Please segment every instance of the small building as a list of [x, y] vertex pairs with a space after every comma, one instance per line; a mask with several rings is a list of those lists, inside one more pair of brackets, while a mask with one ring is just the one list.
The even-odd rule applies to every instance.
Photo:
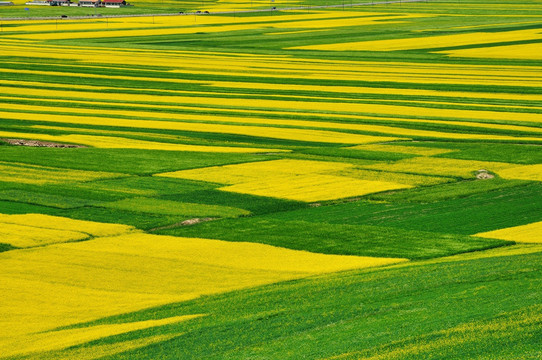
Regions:
[[34, 1], [26, 2], [25, 5], [36, 5], [49, 6], [50, 4], [48, 0], [32, 0]]
[[51, 6], [69, 6], [71, 5], [71, 1], [69, 0], [47, 0]]
[[14, 4], [13, 2], [5, 1], [0, 1], [0, 6], [13, 6]]
[[102, 2], [103, 6], [108, 7], [112, 7], [119, 8], [128, 5], [125, 0], [102, 0]]
[[101, 0], [79, 0], [78, 5], [78, 6], [85, 7], [98, 7], [102, 6], [101, 4]]

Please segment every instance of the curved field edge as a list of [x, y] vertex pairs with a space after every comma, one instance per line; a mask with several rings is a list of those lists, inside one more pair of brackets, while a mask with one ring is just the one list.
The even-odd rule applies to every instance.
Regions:
[[158, 333], [172, 336], [162, 342], [104, 357], [104, 359], [199, 359], [261, 358], [272, 359], [297, 359], [301, 357], [320, 359], [415, 359], [419, 358], [438, 359], [443, 357], [472, 358], [503, 356], [510, 358], [535, 358], [539, 355], [541, 294], [535, 290], [541, 286], [540, 270], [542, 266], [541, 246], [523, 245], [378, 269], [351, 271], [286, 282], [193, 300], [82, 324], [81, 328], [110, 324], [126, 323], [194, 314], [206, 314], [206, 316], [185, 322], [111, 337], [55, 352], [38, 355], [32, 359], [67, 358], [78, 351], [85, 352], [131, 341], [150, 338]]
[[[328, 255], [291, 250], [255, 243], [239, 243], [197, 238], [185, 238], [146, 234], [125, 226], [117, 226], [42, 215], [7, 215], [0, 218], [3, 231], [13, 230], [14, 223], [37, 223], [39, 227], [25, 226], [27, 235], [24, 239], [28, 242], [36, 237], [41, 240], [40, 232], [46, 232], [47, 227], [78, 226], [92, 233], [125, 231], [123, 233], [98, 237], [85, 241], [67, 242], [10, 251], [0, 254], [2, 300], [0, 311], [4, 315], [0, 322], [1, 327], [10, 330], [8, 334], [0, 333], [0, 352], [4, 357], [30, 354], [36, 352], [60, 349], [100, 338], [161, 325], [146, 322], [122, 326], [97, 327], [79, 331], [69, 328], [74, 324], [91, 321], [104, 317], [209, 295], [332, 272], [405, 262], [407, 259]], [[16, 228], [16, 239], [22, 234]]]

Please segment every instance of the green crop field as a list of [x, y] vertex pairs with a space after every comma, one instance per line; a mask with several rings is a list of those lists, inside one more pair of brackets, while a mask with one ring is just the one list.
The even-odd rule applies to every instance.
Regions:
[[542, 0], [439, 0], [415, 1], [275, 0], [133, 1], [126, 7], [39, 6], [18, 0], [0, 10], [0, 360], [112, 359], [541, 359], [542, 350]]

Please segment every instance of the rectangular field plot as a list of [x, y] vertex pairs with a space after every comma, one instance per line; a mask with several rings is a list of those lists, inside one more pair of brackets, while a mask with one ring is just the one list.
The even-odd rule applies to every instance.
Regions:
[[120, 200], [115, 202], [101, 203], [101, 207], [139, 212], [169, 215], [194, 216], [231, 217], [251, 214], [250, 212], [242, 209], [224, 206], [200, 204], [196, 203], [186, 203], [168, 200], [138, 197]]
[[274, 214], [273, 218], [288, 221], [294, 220], [321, 223], [327, 223], [357, 225], [372, 225], [441, 233], [470, 235], [478, 233], [540, 221], [542, 210], [542, 204], [540, 200], [542, 193], [542, 185], [538, 183], [528, 183], [522, 185], [500, 188], [463, 195], [456, 198], [449, 198], [433, 202], [427, 197], [427, 203], [379, 203], [360, 201], [307, 209], [301, 209], [283, 213]]
[[46, 166], [41, 166], [17, 163], [0, 162], [0, 181], [31, 184], [52, 184], [57, 183], [80, 182], [90, 181], [98, 179], [123, 177], [125, 175], [117, 173], [112, 173], [96, 171], [87, 171], [57, 168]]
[[37, 191], [11, 190], [5, 190], [0, 192], [0, 200], [4, 200], [25, 203], [34, 204], [66, 209], [79, 207], [87, 205], [97, 204], [99, 202], [86, 199], [67, 196], [63, 196], [54, 194], [45, 194]]
[[274, 197], [307, 202], [331, 200], [365, 195], [385, 191], [409, 188], [411, 186], [392, 182], [362, 180], [341, 176], [310, 174], [305, 175], [289, 176], [277, 176], [270, 179], [264, 178], [255, 181], [242, 183], [220, 188], [220, 190], [262, 196]]
[[352, 164], [347, 163], [284, 159], [264, 162], [257, 162], [235, 165], [197, 169], [160, 174], [158, 176], [174, 177], [228, 184], [229, 186], [219, 188], [219, 190], [261, 196], [273, 197], [306, 202], [330, 200], [364, 195], [377, 192], [407, 188], [412, 186], [393, 182], [362, 180], [345, 176], [330, 175], [342, 170], [352, 168]]
[[293, 249], [330, 254], [343, 254], [363, 256], [387, 256], [405, 258], [417, 260], [451, 255], [509, 245], [513, 243], [496, 239], [484, 239], [471, 236], [409, 230], [385, 226], [351, 225], [332, 223], [335, 219], [322, 223], [281, 219], [274, 219], [272, 215], [237, 219], [228, 219], [186, 227], [159, 231], [163, 234], [181, 236], [198, 236], [233, 241], [243, 242], [247, 239], [261, 243]]
[[498, 173], [503, 170], [515, 167], [517, 165], [497, 162], [489, 162], [469, 160], [461, 160], [448, 158], [416, 157], [417, 158], [401, 160], [390, 164], [386, 163], [371, 165], [364, 165], [363, 168], [374, 169], [386, 171], [443, 176], [454, 176], [464, 178], [474, 178], [476, 171], [483, 170]]
[[[20, 164], [36, 165], [36, 172], [44, 167], [50, 167], [83, 170], [100, 174], [105, 171], [115, 173], [145, 175], [161, 172], [210, 166], [239, 163], [268, 159], [270, 156], [238, 153], [239, 154], [217, 153], [183, 152], [181, 156], [178, 152], [167, 151], [136, 149], [105, 149], [89, 148], [67, 149], [2, 146], [2, 160], [7, 162], [0, 162], [0, 170], [2, 165], [15, 167]], [[28, 171], [24, 169], [18, 172]], [[29, 166], [31, 172], [33, 167]]]

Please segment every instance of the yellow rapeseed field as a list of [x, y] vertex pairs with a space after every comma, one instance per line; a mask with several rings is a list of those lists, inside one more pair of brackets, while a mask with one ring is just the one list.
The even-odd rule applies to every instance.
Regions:
[[542, 39], [542, 35], [539, 29], [530, 29], [528, 30], [520, 30], [497, 32], [487, 32], [456, 34], [435, 36], [423, 37], [424, 36], [401, 39], [379, 40], [372, 41], [352, 42], [339, 43], [319, 45], [310, 45], [294, 47], [291, 49], [300, 49], [338, 51], [390, 51], [423, 49], [449, 47], [506, 42], [532, 40]]
[[504, 59], [540, 60], [542, 60], [542, 53], [540, 50], [540, 43], [533, 43], [529, 44], [509, 45], [500, 46], [477, 48], [454, 50], [449, 50], [442, 52], [452, 57], [468, 57], [481, 58]]
[[[281, 100], [271, 99], [249, 99], [242, 94], [235, 98], [216, 98], [213, 93], [198, 93], [206, 96], [176, 96], [136, 95], [118, 92], [114, 102], [98, 102], [97, 99], [107, 99], [111, 97], [107, 94], [98, 94], [92, 92], [51, 90], [47, 92], [49, 98], [83, 99], [80, 103], [90, 105], [113, 105], [122, 100], [124, 105], [140, 110], [111, 110], [66, 108], [55, 102], [53, 106], [34, 106], [14, 104], [5, 104], [4, 109], [30, 111], [56, 111], [76, 114], [81, 113], [154, 119], [171, 119], [199, 121], [219, 121], [239, 123], [288, 125], [359, 130], [364, 130], [363, 126], [352, 124], [341, 124], [325, 122], [316, 122], [285, 120], [272, 120], [244, 115], [255, 110], [266, 114], [270, 113], [292, 115], [302, 112], [307, 114], [324, 113], [329, 117], [346, 117], [356, 119], [370, 119], [374, 121], [387, 122], [391, 121], [410, 123], [415, 122], [462, 127], [470, 127], [542, 133], [538, 127], [529, 127], [522, 125], [491, 123], [490, 121], [508, 120], [538, 123], [542, 121], [536, 114], [517, 113], [513, 110], [522, 111], [521, 107], [511, 108], [503, 115], [498, 112], [485, 110], [489, 105], [483, 106], [478, 110], [420, 109], [420, 105], [429, 104], [454, 105], [458, 103], [417, 101], [415, 106], [369, 104], [365, 103], [346, 103], [347, 110], [337, 107], [336, 102], [324, 101]], [[180, 114], [175, 111], [183, 109], [200, 110], [202, 106], [243, 113], [243, 117], [239, 119], [232, 117], [216, 116], [204, 114]], [[15, 89], [8, 87], [0, 87], [7, 94], [20, 95], [26, 92], [25, 96], [36, 95], [33, 99], [41, 101], [51, 101], [42, 97], [42, 90]], [[153, 105], [153, 109], [159, 108], [163, 110], [158, 114], [150, 110], [143, 102], [159, 102], [165, 105]], [[411, 116], [422, 115], [435, 119], [405, 119], [400, 117]], [[385, 114], [391, 116], [401, 116], [394, 118], [382, 118], [371, 114]], [[462, 118], [462, 121], [446, 120], [437, 120], [443, 118]], [[0, 98], [8, 101], [14, 96]], [[92, 97], [94, 101], [86, 101]], [[346, 99], [335, 99], [339, 101]]]
[[157, 335], [139, 338], [131, 340], [120, 341], [112, 343], [93, 343], [91, 352], [86, 346], [80, 347], [77, 346], [65, 348], [61, 350], [56, 350], [41, 352], [35, 356], [36, 360], [47, 360], [53, 358], [56, 360], [70, 360], [74, 359], [81, 360], [95, 360], [101, 357], [105, 357], [123, 353], [124, 352], [140, 348], [167, 341], [180, 335], [176, 333], [170, 333], [172, 334]]
[[[139, 95], [117, 92], [114, 102], [101, 102], [96, 99], [110, 99], [110, 95], [91, 92], [52, 90], [47, 92], [48, 98], [43, 98], [40, 90], [14, 89], [10, 87], [0, 87], [8, 95], [38, 95], [32, 99], [42, 102], [50, 101], [53, 106], [36, 106], [12, 104], [5, 104], [5, 109], [28, 111], [56, 111], [66, 113], [145, 118], [150, 119], [174, 119], [186, 121], [220, 122], [315, 127], [330, 129], [345, 129], [365, 131], [385, 131], [386, 127], [361, 125], [356, 123], [344, 124], [328, 122], [314, 122], [299, 120], [268, 119], [263, 117], [255, 117], [247, 114], [256, 112], [265, 115], [272, 114], [291, 115], [323, 113], [329, 118], [371, 119], [372, 121], [387, 122], [438, 124], [449, 126], [473, 128], [492, 129], [536, 133], [542, 133], [541, 129], [535, 126], [493, 123], [489, 116], [493, 113], [485, 110], [491, 105], [484, 105], [472, 115], [479, 113], [482, 117], [474, 120], [465, 115], [462, 121], [426, 119], [402, 118], [404, 116], [412, 116], [420, 110], [419, 106], [427, 104], [454, 105], [459, 103], [413, 101], [417, 106], [401, 106], [391, 105], [387, 108], [375, 108], [370, 104], [346, 104], [348, 111], [328, 100], [315, 102], [267, 99], [248, 99], [249, 95], [239, 94], [237, 98], [215, 98], [213, 93], [197, 93], [205, 96], [174, 96]], [[51, 101], [58, 97], [68, 99], [84, 99], [77, 102], [91, 107], [95, 105], [118, 105], [118, 101], [124, 100], [122, 105], [138, 110], [104, 110], [88, 108], [83, 109], [69, 108], [58, 105], [57, 100]], [[449, 134], [432, 131], [415, 131], [411, 129], [393, 128], [388, 126], [388, 132], [411, 136], [426, 134], [435, 137], [453, 137]], [[178, 114], [179, 110], [200, 111], [203, 105], [208, 108], [214, 108], [224, 111], [239, 113], [240, 117], [203, 114]], [[540, 119], [530, 116], [524, 116], [513, 111], [522, 111], [523, 107], [509, 107], [508, 116], [515, 121], [522, 120], [536, 124]], [[441, 110], [441, 117], [457, 117], [459, 114]], [[159, 114], [151, 110], [151, 105], [145, 105], [144, 102], [159, 102], [165, 105], [152, 105], [153, 110], [161, 109]], [[371, 115], [380, 111], [395, 117], [391, 118]], [[2, 100], [20, 99], [13, 96], [0, 96]], [[437, 117], [435, 113], [424, 111], [428, 115]], [[502, 120], [500, 115], [495, 117], [496, 121]], [[393, 113], [394, 106], [399, 111]], [[454, 136], [467, 136], [467, 133]], [[85, 100], [92, 97], [93, 101]], [[340, 98], [335, 101], [346, 100]]]
[[[382, 63], [329, 60], [313, 60], [255, 55], [245, 55], [213, 53], [203, 54], [195, 52], [169, 51], [165, 50], [158, 51], [137, 49], [121, 50], [81, 47], [76, 50], [66, 46], [23, 43], [19, 44], [15, 43], [4, 44], [0, 43], [0, 50], [8, 56], [22, 56], [44, 60], [50, 58], [66, 59], [95, 65], [97, 58], [107, 58], [107, 66], [114, 64], [125, 66], [135, 65], [163, 66], [174, 69], [173, 72], [188, 72], [196, 74], [243, 76], [255, 70], [260, 77], [289, 78], [296, 77], [302, 79], [306, 78], [326, 80], [351, 80], [375, 82], [415, 83], [426, 84], [430, 83], [451, 84], [479, 84], [482, 80], [486, 85], [503, 86], [541, 87], [540, 71], [526, 66], [511, 66], [471, 65], [469, 69], [451, 64], [440, 64], [388, 63], [383, 68]], [[16, 72], [20, 74], [55, 74], [54, 69], [46, 70], [1, 69], [2, 72]], [[111, 76], [85, 73], [92, 78], [129, 78], [128, 76], [118, 75]], [[185, 79], [161, 78], [161, 82], [186, 83]], [[183, 62], [177, 61], [181, 55]], [[60, 75], [66, 75], [56, 71]]]
[[[43, 247], [0, 253], [0, 290], [2, 294], [0, 328], [10, 330], [9, 334], [0, 334], [0, 354], [7, 356], [68, 346], [84, 341], [148, 326], [157, 326], [161, 322], [87, 328], [87, 330], [51, 331], [55, 328], [98, 319], [103, 317], [194, 298], [201, 295], [217, 293], [329, 272], [397, 263], [405, 259], [327, 255], [284, 249], [267, 245], [131, 233], [118, 236], [97, 238], [89, 241], [51, 245]], [[170, 321], [183, 321], [181, 317]]]
[[487, 99], [519, 100], [532, 101], [542, 101], [542, 95], [531, 94], [501, 93], [472, 92], [446, 91], [419, 89], [372, 88], [368, 87], [364, 87], [323, 85], [303, 85], [297, 84], [275, 83], [242, 82], [214, 81], [206, 85], [212, 87], [243, 89], [260, 89], [264, 87], [268, 89], [301, 91], [326, 92], [357, 94], [401, 95], [410, 95], [420, 97], [426, 96], [441, 97], [465, 98], [470, 99], [474, 98]]
[[[396, 140], [398, 136], [405, 136], [402, 138], [407, 140], [409, 136], [420, 136], [434, 138], [465, 139], [475, 140], [542, 141], [541, 137], [521, 137], [505, 135], [481, 134], [475, 134], [411, 129], [391, 126], [300, 121], [293, 120], [277, 121], [265, 120], [265, 123], [275, 123], [279, 126], [282, 122], [291, 126], [316, 126], [324, 128], [347, 129], [382, 133], [384, 136], [365, 135], [323, 130], [264, 126], [215, 124], [216, 121], [224, 121], [258, 123], [256, 119], [244, 118], [236, 120], [232, 117], [221, 116], [193, 115], [193, 119], [203, 117], [207, 120], [211, 119], [212, 123], [197, 123], [176, 121], [142, 120], [132, 120], [116, 118], [51, 114], [41, 114], [20, 112], [16, 113], [0, 111], [2, 118], [32, 121], [41, 121], [84, 125], [107, 126], [114, 122], [115, 126], [146, 129], [155, 129], [221, 133], [305, 141], [351, 144], [361, 144]], [[31, 106], [25, 107], [37, 109], [45, 107]], [[48, 112], [55, 108], [47, 108]]]
[[[25, 26], [18, 26], [25, 29], [24, 34], [8, 35], [7, 38], [13, 38], [29, 40], [43, 40], [120, 37], [134, 36], [169, 35], [191, 34], [204, 31], [205, 33], [261, 29], [269, 28], [269, 22], [273, 22], [273, 27], [278, 29], [331, 28], [350, 26], [357, 26], [372, 25], [385, 19], [389, 23], [399, 23], [410, 18], [418, 17], [421, 15], [407, 15], [379, 14], [375, 13], [371, 16], [354, 12], [335, 12], [321, 11], [311, 15], [299, 15], [294, 13], [282, 16], [278, 19], [272, 18], [268, 16], [244, 17], [233, 19], [229, 17], [213, 16], [201, 16], [197, 17], [187, 16], [162, 16], [114, 19], [107, 21], [88, 20], [78, 24], [60, 24], [60, 31], [54, 22], [35, 24], [30, 23]], [[229, 6], [211, 6], [210, 10], [225, 9], [236, 10]]]
[[89, 235], [84, 233], [73, 231], [48, 229], [0, 222], [0, 238], [2, 243], [6, 243], [19, 248], [27, 247], [40, 246], [53, 243], [82, 240], [89, 238]]
[[308, 202], [332, 200], [358, 196], [385, 191], [409, 188], [410, 185], [395, 183], [387, 181], [375, 181], [363, 180], [342, 176], [311, 174], [306, 175], [262, 177], [261, 179], [241, 183], [225, 187], [219, 188], [219, 190], [262, 196], [281, 198], [300, 201]]
[[[84, 145], [100, 148], [120, 148], [135, 149], [158, 150], [180, 151], [203, 152], [238, 153], [255, 153], [269, 151], [265, 148], [258, 148], [215, 146], [196, 145], [167, 143], [132, 139], [112, 136], [84, 135], [77, 134], [63, 135], [53, 135], [33, 133], [0, 132], [0, 136], [8, 138], [40, 140], [61, 143]], [[287, 151], [278, 149], [272, 151], [280, 152]]]
[[172, 172], [157, 174], [159, 176], [205, 181], [226, 184], [236, 184], [253, 180], [276, 176], [293, 176], [313, 174], [328, 174], [352, 167], [354, 165], [348, 163], [287, 159], [264, 161], [230, 165], [217, 166]]
[[47, 215], [37, 214], [9, 215], [0, 214], [0, 236], [1, 242], [9, 244], [16, 247], [22, 248], [45, 245], [64, 242], [84, 240], [94, 236], [107, 236], [121, 234], [130, 232], [134, 230], [132, 227], [118, 224], [109, 224], [78, 220]]
[[388, 144], [365, 144], [363, 145], [357, 145], [349, 148], [349, 149], [358, 150], [379, 151], [384, 152], [395, 152], [400, 153], [417, 155], [424, 156], [430, 156], [452, 152], [455, 150], [439, 148], [424, 147], [408, 146]]
[[[173, 130], [203, 132], [243, 135], [291, 140], [332, 143], [359, 144], [386, 141], [397, 139], [393, 137], [366, 135], [346, 133], [334, 131], [293, 128], [287, 128], [267, 126], [237, 125], [212, 124], [175, 121], [143, 120], [133, 120], [114, 118], [52, 114], [20, 113], [4, 112], [0, 110], [0, 116], [11, 119], [60, 123], [84, 125], [109, 126], [113, 123], [118, 127], [149, 129]], [[505, 138], [514, 139], [514, 137], [502, 137]], [[463, 134], [456, 134], [460, 137]]]
[[[107, 337], [144, 329], [178, 323], [200, 317], [200, 314], [178, 316], [156, 320], [149, 320], [116, 324], [98, 325], [72, 329], [60, 330], [53, 330], [14, 338], [12, 344], [8, 343], [4, 344], [5, 348], [16, 348], [19, 344], [24, 343], [24, 350], [15, 351], [14, 353], [22, 353], [29, 354], [46, 352], [63, 349]], [[172, 337], [172, 335], [163, 335], [153, 340], [147, 339], [143, 342], [139, 341], [129, 342], [120, 348], [125, 351], [143, 345], [149, 345], [158, 340], [164, 341]], [[98, 351], [93, 345], [90, 359], [96, 359], [99, 355], [104, 356], [108, 354], [104, 351]], [[73, 354], [66, 358], [80, 360], [90, 356], [88, 350], [86, 354]], [[55, 355], [55, 359], [60, 359]], [[118, 352], [114, 351], [111, 354]]]
[[64, 217], [40, 214], [16, 214], [12, 215], [4, 214], [0, 214], [0, 223], [15, 224], [37, 228], [46, 229], [52, 229], [82, 232], [92, 236], [112, 236], [135, 231], [135, 229], [131, 226], [120, 224], [114, 224], [72, 219]]
[[500, 176], [507, 179], [529, 180], [536, 181], [542, 181], [542, 164], [536, 164], [534, 165], [528, 165], [516, 166], [501, 170], [499, 173]]
[[114, 178], [127, 176], [123, 174], [80, 170], [65, 169], [27, 164], [0, 162], [0, 181], [30, 184], [46, 184], [53, 183], [76, 182], [90, 181], [98, 179]]
[[206, 181], [231, 185], [219, 189], [221, 190], [263, 196], [282, 198], [307, 202], [337, 199], [384, 191], [412, 187], [406, 184], [384, 181], [364, 180], [357, 178], [332, 174], [354, 167], [348, 163], [285, 159], [278, 160], [247, 163], [243, 164], [220, 166], [158, 174], [160, 176]]
[[485, 170], [499, 174], [504, 170], [514, 167], [518, 165], [506, 163], [455, 159], [426, 157], [417, 157], [415, 158], [401, 160], [394, 163], [385, 163], [360, 166], [369, 169], [375, 169], [385, 171], [410, 173], [446, 176], [454, 176], [466, 178], [473, 178], [475, 174], [478, 170]]
[[524, 225], [501, 229], [498, 230], [480, 233], [473, 235], [475, 236], [513, 241], [525, 243], [537, 243], [542, 244], [542, 221]]
[[440, 184], [452, 181], [453, 180], [449, 178], [432, 176], [409, 174], [397, 172], [392, 172], [354, 168], [350, 168], [338, 172], [337, 174], [353, 178], [372, 181], [390, 182], [414, 186], [424, 186]]

